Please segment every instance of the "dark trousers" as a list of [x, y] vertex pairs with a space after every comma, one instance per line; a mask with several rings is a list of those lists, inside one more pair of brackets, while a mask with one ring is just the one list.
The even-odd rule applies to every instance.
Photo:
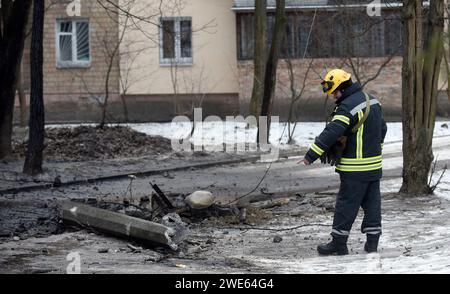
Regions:
[[336, 203], [333, 225], [332, 236], [335, 237], [347, 237], [350, 233], [353, 224], [358, 214], [359, 208], [362, 207], [364, 211], [364, 217], [361, 229], [362, 233], [369, 235], [378, 236], [382, 234], [381, 225], [381, 205], [380, 180], [374, 181], [362, 181], [350, 179], [347, 177], [341, 177], [341, 184]]

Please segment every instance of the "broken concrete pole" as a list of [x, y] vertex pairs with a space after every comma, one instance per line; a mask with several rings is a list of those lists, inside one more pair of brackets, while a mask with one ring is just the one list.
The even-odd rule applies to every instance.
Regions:
[[169, 246], [174, 250], [178, 250], [178, 245], [171, 239], [176, 233], [174, 229], [164, 226], [160, 224], [136, 218], [83, 204], [67, 201], [59, 203], [61, 210], [61, 217], [63, 220], [94, 228], [105, 233], [120, 237], [132, 238], [144, 241], [148, 241]]
[[208, 208], [213, 205], [215, 201], [215, 197], [213, 196], [211, 192], [205, 191], [197, 191], [186, 197], [185, 202], [193, 209], [204, 209]]
[[172, 228], [175, 232], [175, 233], [172, 237], [173, 241], [178, 244], [182, 242], [185, 238], [188, 233], [188, 228], [186, 223], [184, 223], [179, 215], [175, 213], [171, 213], [164, 216], [161, 223], [165, 226], [169, 228]]

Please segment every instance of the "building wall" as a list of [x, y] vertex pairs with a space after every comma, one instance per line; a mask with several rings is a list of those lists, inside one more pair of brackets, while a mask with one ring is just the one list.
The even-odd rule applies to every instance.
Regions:
[[[141, 23], [141, 28], [145, 31], [145, 35], [139, 30], [129, 31], [120, 51], [127, 57], [126, 51], [138, 51], [145, 50], [134, 61], [135, 67], [128, 74], [133, 85], [126, 90], [128, 95], [164, 95], [177, 93], [181, 94], [206, 93], [214, 94], [237, 93], [238, 89], [236, 41], [236, 26], [235, 13], [231, 10], [234, 0], [210, 0], [176, 1], [182, 5], [173, 10], [173, 1], [168, 0], [163, 8], [163, 17], [192, 17], [193, 35], [193, 66], [160, 66], [160, 51], [157, 43], [159, 36], [158, 27], [152, 24]], [[159, 1], [149, 0], [141, 2], [143, 6], [136, 10], [151, 12], [156, 7], [147, 4], [159, 5]], [[121, 61], [122, 73], [127, 69], [126, 64], [131, 62], [125, 58]], [[174, 83], [177, 89], [174, 91]]]
[[[402, 97], [402, 57], [394, 57], [385, 65], [387, 58], [376, 58], [354, 59], [355, 64], [359, 62], [361, 70], [360, 78], [363, 83], [369, 79], [376, 76], [374, 80], [368, 83], [364, 90], [378, 98], [383, 106], [385, 117], [390, 121], [401, 121]], [[336, 68], [342, 68], [342, 59], [314, 59], [305, 83], [304, 93], [294, 108], [295, 117], [301, 121], [324, 121], [326, 113], [324, 107], [326, 96], [322, 91], [321, 82], [327, 71]], [[279, 64], [274, 106], [274, 115], [278, 115], [282, 120], [286, 120], [289, 112], [291, 97], [291, 84], [285, 59], [279, 60]], [[238, 65], [239, 77], [239, 92], [240, 112], [247, 115], [253, 82], [253, 61], [240, 61]], [[446, 91], [445, 73], [442, 73], [441, 78], [440, 92], [438, 99], [437, 116], [446, 118], [450, 117], [450, 103]], [[300, 92], [306, 72], [311, 60], [291, 60], [294, 71], [296, 92]], [[329, 112], [333, 106], [333, 102], [328, 101], [327, 106]], [[342, 69], [352, 72], [348, 65]], [[353, 80], [356, 81], [356, 77], [353, 73]], [[377, 72], [382, 68], [378, 76]]]
[[[159, 34], [157, 24], [160, 16], [155, 16], [148, 21], [137, 22], [135, 27], [128, 28], [120, 47], [120, 59], [113, 61], [109, 88], [110, 94], [108, 113], [108, 121], [124, 121], [124, 102], [127, 106], [130, 122], [169, 121], [176, 115], [190, 115], [194, 106], [204, 107], [204, 115], [227, 115], [248, 114], [248, 105], [253, 85], [253, 61], [237, 61], [236, 16], [231, 9], [234, 0], [164, 0], [162, 8], [163, 16], [192, 16], [193, 26], [193, 65], [174, 67], [160, 65]], [[81, 0], [81, 18], [90, 20], [91, 67], [83, 69], [61, 69], [56, 67], [55, 34], [56, 19], [67, 18], [66, 5], [70, 2], [46, 0], [47, 10], [45, 23], [44, 58], [44, 87], [47, 122], [95, 122], [99, 120], [101, 111], [96, 97], [104, 96], [107, 67], [104, 39], [108, 35], [108, 51], [116, 44], [122, 32], [125, 18], [121, 17], [118, 25], [96, 1]], [[324, 120], [324, 95], [321, 90], [320, 82], [327, 69], [341, 67], [342, 59], [315, 59], [305, 84], [304, 94], [294, 112], [299, 120]], [[401, 110], [401, 77], [402, 57], [396, 57], [387, 64], [376, 79], [367, 85], [367, 91], [380, 99], [389, 118], [399, 121]], [[289, 77], [285, 60], [279, 60], [278, 80], [273, 114], [286, 118], [289, 108], [291, 94]], [[160, 1], [153, 0], [138, 1], [132, 9], [131, 13], [142, 16], [158, 14]], [[374, 75], [386, 60], [385, 58], [359, 59], [365, 76], [362, 80]], [[300, 88], [310, 60], [292, 60], [295, 73], [296, 89]], [[29, 49], [30, 37], [28, 37], [24, 58], [24, 71], [25, 88], [29, 88]], [[440, 95], [439, 116], [449, 116], [450, 106], [445, 95]], [[57, 3], [50, 6], [50, 1]], [[172, 6], [175, 2], [181, 5]], [[130, 1], [118, 0], [122, 3]]]

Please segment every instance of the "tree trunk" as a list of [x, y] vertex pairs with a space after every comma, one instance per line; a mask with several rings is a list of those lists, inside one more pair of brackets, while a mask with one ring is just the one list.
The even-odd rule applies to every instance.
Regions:
[[23, 65], [21, 61], [20, 71], [18, 76], [17, 87], [17, 91], [19, 100], [20, 112], [20, 126], [22, 127], [26, 127], [27, 125], [27, 113], [26, 98], [23, 81]]
[[23, 0], [9, 1], [1, 0], [0, 16], [0, 159], [5, 159], [10, 157], [12, 153], [11, 143], [12, 135], [12, 127], [14, 106], [17, 80], [23, 51], [29, 12], [31, 5], [31, 0]]
[[[431, 0], [430, 5], [430, 10], [428, 18], [429, 31], [423, 34], [422, 29], [423, 9], [421, 0], [408, 0], [404, 6], [404, 30], [406, 42], [403, 65], [403, 91], [402, 95], [403, 111], [403, 153], [404, 159], [402, 192], [412, 195], [430, 194], [432, 191], [429, 186], [429, 174], [433, 160], [432, 143], [434, 130], [440, 68], [443, 54], [442, 46], [444, 25], [443, 20], [444, 11], [443, 0]], [[426, 34], [426, 39], [423, 46], [422, 39]]]
[[33, 0], [33, 24], [32, 31], [31, 54], [30, 58], [31, 64], [31, 84], [30, 107], [29, 134], [29, 139], [27, 149], [27, 153], [23, 171], [27, 174], [34, 175], [42, 173], [42, 168], [45, 128], [45, 117], [43, 95], [43, 34], [44, 26], [45, 4], [45, 0]]
[[250, 103], [250, 114], [258, 117], [261, 110], [261, 98], [263, 97], [264, 93], [265, 70], [267, 53], [266, 37], [267, 33], [267, 0], [259, 0], [255, 2], [255, 33], [254, 56], [254, 78], [252, 95]]
[[127, 94], [123, 93], [120, 97], [122, 102], [124, 114], [124, 119], [125, 123], [129, 123], [129, 119], [128, 108], [125, 96]]
[[285, 35], [285, 25], [286, 21], [285, 12], [285, 0], [276, 0], [276, 15], [274, 31], [273, 38], [266, 66], [263, 101], [262, 102], [261, 116], [267, 116], [268, 120], [267, 129], [267, 138], [269, 138], [270, 132], [270, 128], [273, 103], [277, 76], [277, 70], [278, 64], [279, 54], [283, 39]]
[[119, 41], [109, 57], [108, 63], [107, 66], [107, 70], [105, 80], [105, 98], [103, 103], [102, 104], [101, 121], [99, 125], [99, 128], [103, 129], [105, 125], [106, 121], [106, 117], [108, 104], [109, 101], [110, 91], [109, 87], [110, 83], [112, 68], [113, 68], [117, 53], [120, 47], [120, 43]]

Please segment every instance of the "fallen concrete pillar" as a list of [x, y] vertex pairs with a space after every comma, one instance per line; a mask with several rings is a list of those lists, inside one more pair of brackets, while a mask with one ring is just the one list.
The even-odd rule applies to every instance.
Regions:
[[157, 223], [152, 222], [128, 216], [124, 214], [117, 213], [83, 204], [68, 201], [64, 201], [59, 203], [61, 210], [61, 218], [66, 221], [76, 223], [83, 226], [87, 226], [100, 231], [106, 233], [119, 237], [124, 237], [166, 245], [175, 250], [179, 249], [177, 245], [171, 238], [176, 234], [175, 230]]

